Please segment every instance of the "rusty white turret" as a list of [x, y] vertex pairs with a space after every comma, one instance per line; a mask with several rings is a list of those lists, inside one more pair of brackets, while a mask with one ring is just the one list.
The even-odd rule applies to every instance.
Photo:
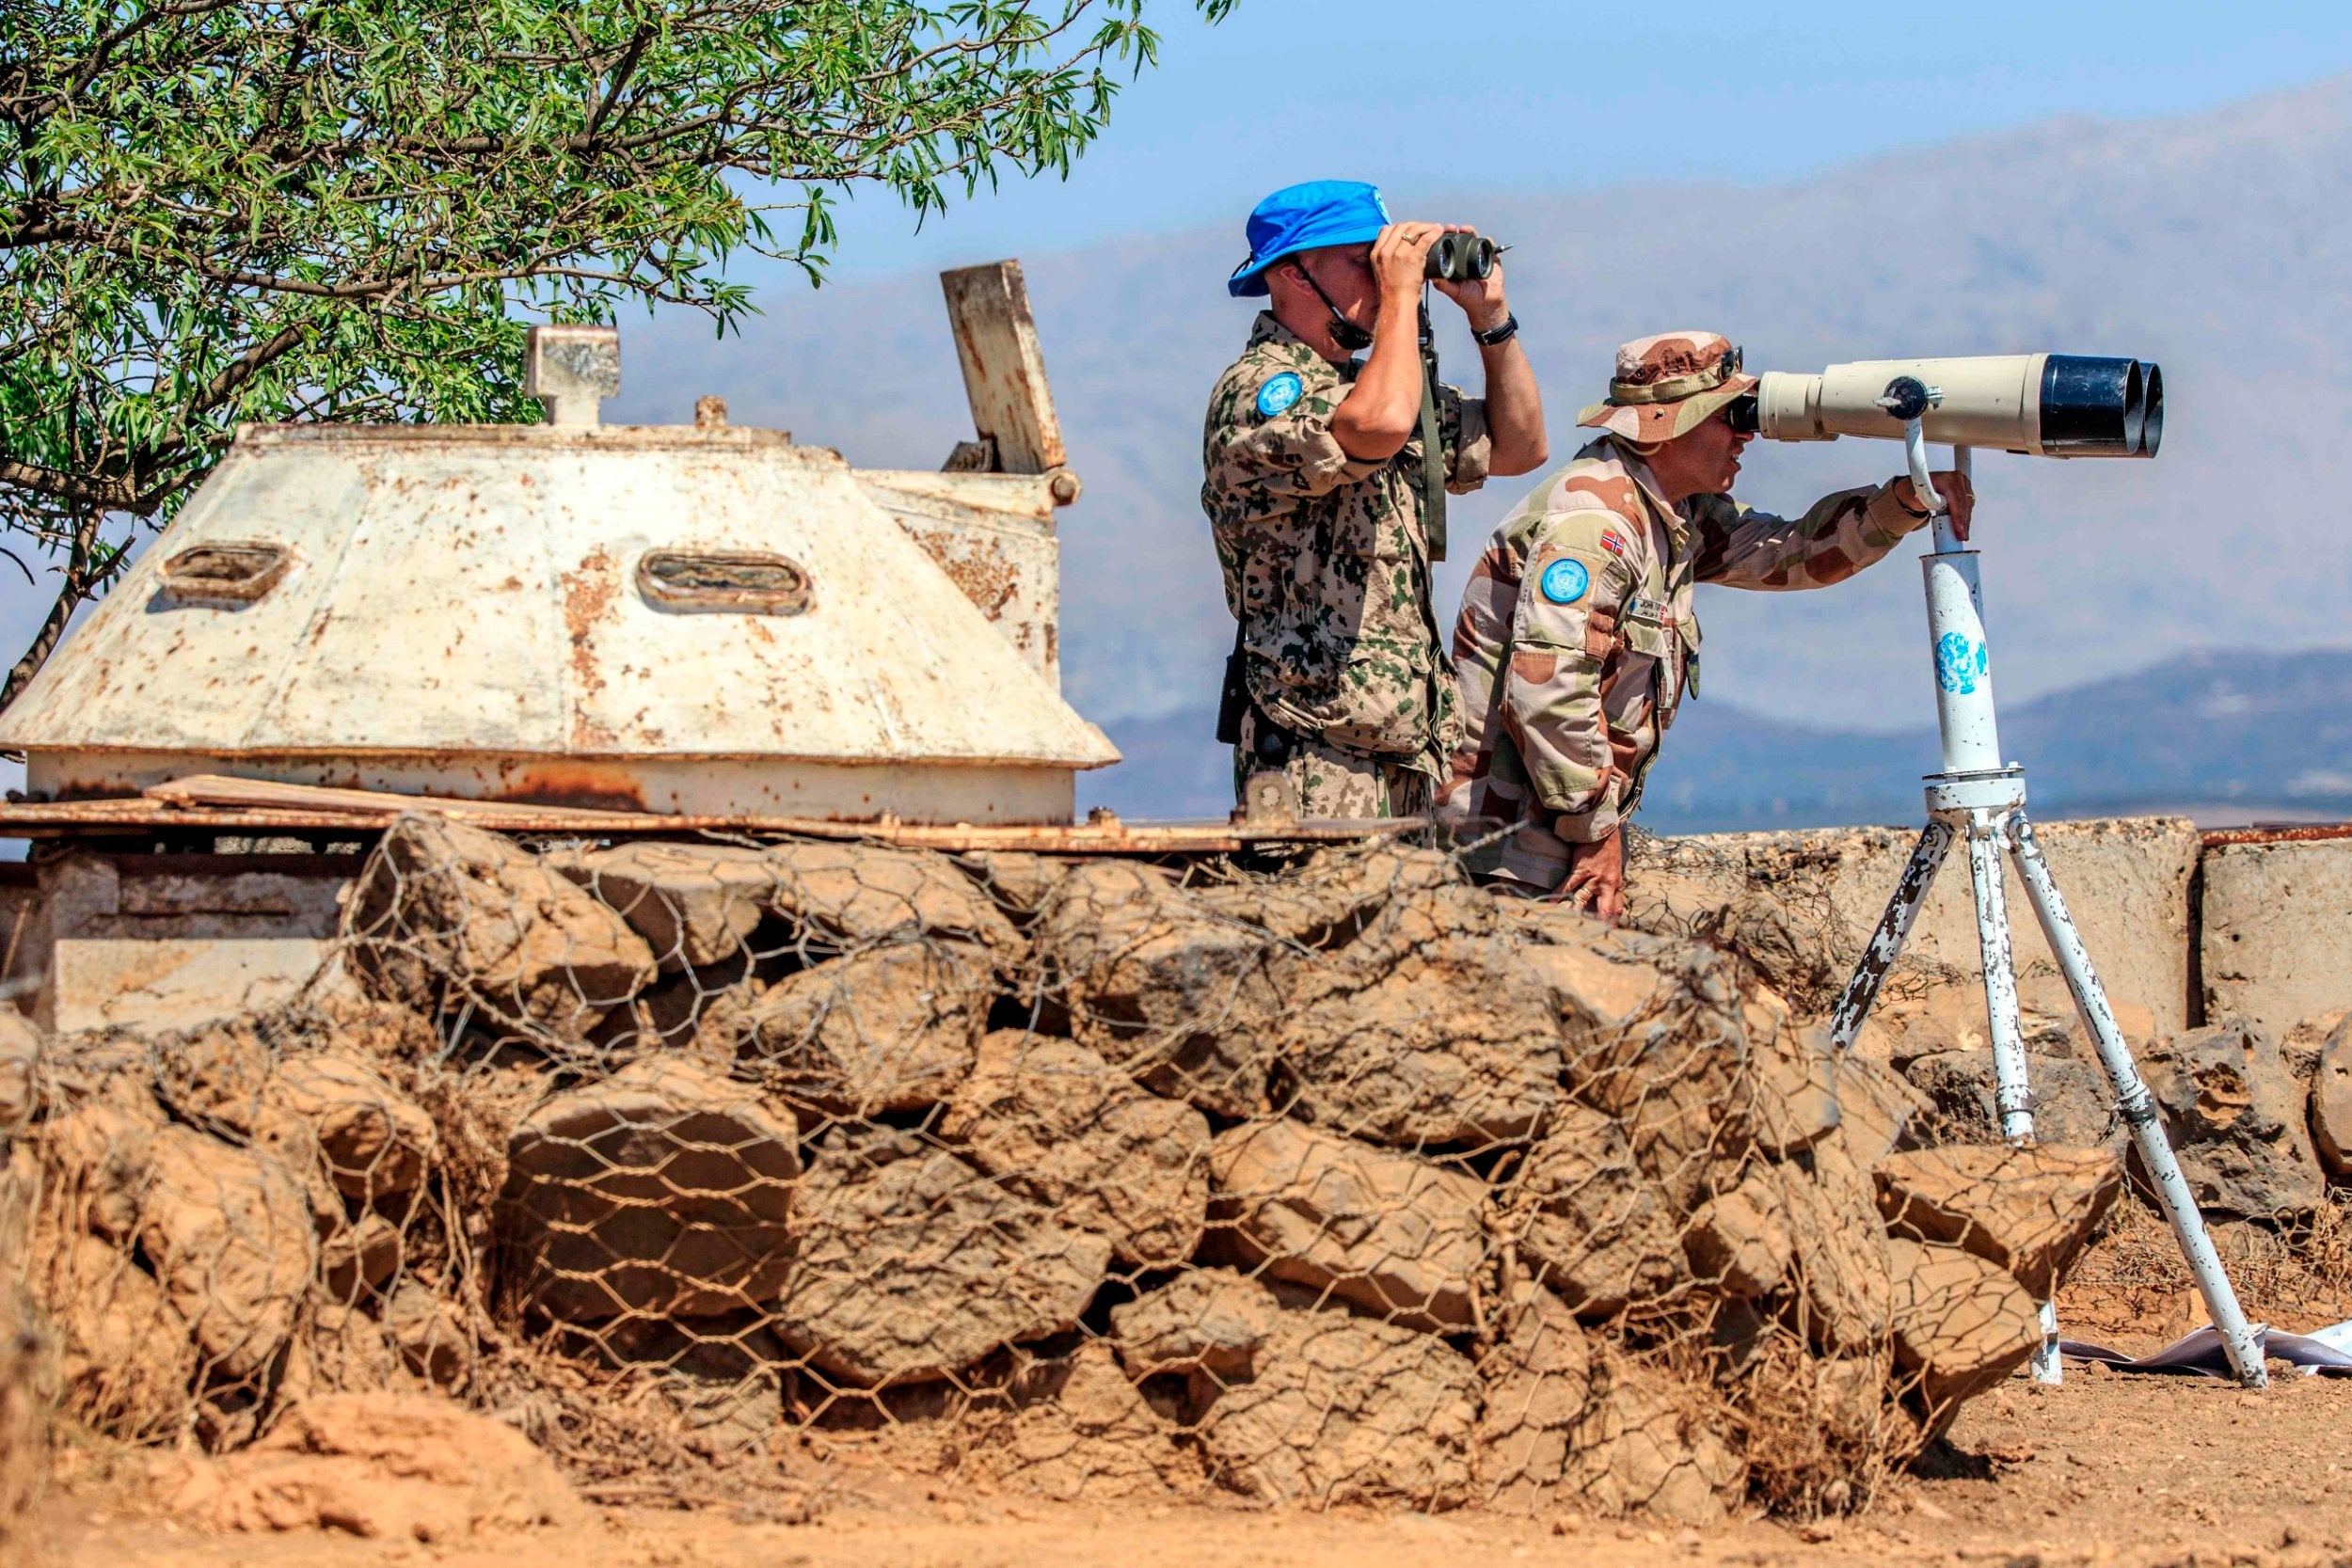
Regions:
[[[1118, 760], [1107, 740], [1060, 699], [1055, 658], [1054, 504], [1074, 496], [1039, 372], [1033, 392], [1054, 449], [1044, 472], [855, 473], [834, 451], [796, 445], [786, 433], [728, 426], [711, 402], [691, 425], [618, 428], [599, 422], [598, 403], [618, 390], [618, 339], [609, 327], [541, 327], [532, 334], [527, 385], [548, 411], [541, 426], [246, 426], [209, 481], [0, 720], [0, 744], [26, 753], [29, 790], [53, 800], [133, 793], [192, 773], [392, 792], [696, 815], [993, 823], [1069, 821], [1074, 772]], [[985, 427], [958, 455], [963, 468], [1000, 468], [1004, 444]], [[976, 328], [1035, 340], [1012, 270], [1009, 319]], [[974, 375], [973, 320], [957, 312], [968, 383]]]

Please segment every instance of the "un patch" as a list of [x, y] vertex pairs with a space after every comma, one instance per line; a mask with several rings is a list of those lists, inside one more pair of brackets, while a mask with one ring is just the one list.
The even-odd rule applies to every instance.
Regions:
[[1959, 633], [1947, 633], [1937, 640], [1935, 646], [1937, 682], [1945, 690], [1958, 694], [1974, 694], [1979, 681], [1989, 674], [1989, 662], [1985, 645]]
[[1296, 372], [1285, 372], [1271, 378], [1261, 387], [1256, 397], [1256, 409], [1262, 417], [1272, 418], [1284, 412], [1299, 401], [1303, 393], [1303, 381]]
[[1575, 603], [1584, 595], [1589, 586], [1589, 573], [1583, 562], [1571, 559], [1559, 559], [1546, 567], [1539, 579], [1539, 586], [1545, 597], [1554, 604], [1565, 605]]

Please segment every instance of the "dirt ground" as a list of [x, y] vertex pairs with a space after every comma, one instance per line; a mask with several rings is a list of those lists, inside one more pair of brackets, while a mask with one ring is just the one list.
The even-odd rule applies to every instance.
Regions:
[[1624, 1564], [1922, 1563], [2352, 1565], [2352, 1381], [2286, 1377], [2260, 1395], [2207, 1379], [2139, 1377], [2076, 1368], [2057, 1390], [2016, 1379], [1969, 1406], [1946, 1448], [1861, 1518], [1801, 1529], [1757, 1520], [1703, 1533], [1580, 1519], [1502, 1520], [1477, 1515], [1266, 1513], [1228, 1505], [1069, 1506], [947, 1489], [884, 1473], [847, 1478], [813, 1524], [779, 1525], [737, 1517], [724, 1503], [686, 1512], [632, 1507], [599, 1510], [584, 1527], [428, 1546], [324, 1533], [201, 1536], [143, 1507], [135, 1466], [61, 1488], [46, 1506], [42, 1544], [51, 1568], [125, 1564], [351, 1567], [406, 1562], [511, 1568], [541, 1563], [618, 1568], [1242, 1568], [1278, 1559], [1289, 1568], [1426, 1568], [1431, 1562]]

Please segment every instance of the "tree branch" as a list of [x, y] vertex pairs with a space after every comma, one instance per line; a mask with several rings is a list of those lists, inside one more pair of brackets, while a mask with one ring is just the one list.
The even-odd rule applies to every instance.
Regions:
[[77, 521], [60, 591], [34, 638], [0, 687], [0, 712], [11, 705], [45, 662], [79, 605], [93, 595], [121, 562], [126, 552], [119, 550], [102, 569], [92, 569], [98, 532], [104, 513], [94, 507], [85, 509]]

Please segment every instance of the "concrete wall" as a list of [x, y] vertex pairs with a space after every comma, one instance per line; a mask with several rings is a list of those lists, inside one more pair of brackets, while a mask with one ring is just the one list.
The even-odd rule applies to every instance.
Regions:
[[14, 969], [40, 977], [32, 1014], [44, 1028], [68, 1034], [116, 1027], [152, 1030], [183, 1028], [276, 1005], [293, 996], [320, 968], [339, 922], [339, 896], [361, 863], [357, 856], [104, 855], [84, 851], [43, 863], [38, 869], [38, 911], [23, 927], [11, 957]]
[[[1770, 977], [1808, 1011], [1820, 1011], [1842, 985], [1885, 906], [1917, 837], [1911, 830], [1841, 829], [1650, 840], [1637, 850], [1628, 874], [1630, 917], [1645, 927], [1690, 932], [1729, 941], [1757, 959]], [[2051, 823], [2035, 829], [2126, 1034], [2141, 1037], [2182, 1029], [2188, 1022], [2190, 885], [2200, 851], [2199, 836], [2187, 819], [2151, 817]], [[1888, 990], [1890, 1000], [1981, 986], [1981, 968], [1966, 857], [1957, 849], [1947, 861]], [[2073, 1006], [2012, 869], [2006, 878], [2021, 993], [2027, 1011], [2061, 1032], [2072, 1028]]]
[[2205, 1010], [2208, 1020], [2247, 1019], [2280, 1037], [2304, 1019], [2352, 1005], [2352, 838], [2319, 841], [2217, 846], [2204, 854], [2202, 877], [2201, 960]]

